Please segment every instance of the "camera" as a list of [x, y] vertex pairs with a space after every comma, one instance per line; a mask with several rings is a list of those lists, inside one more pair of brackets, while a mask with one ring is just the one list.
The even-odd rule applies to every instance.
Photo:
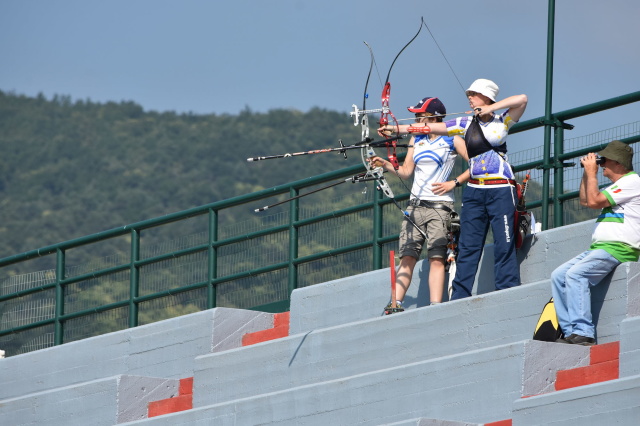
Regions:
[[[600, 166], [603, 166], [605, 163], [606, 159], [605, 157], [601, 157], [597, 156], [596, 160], [596, 164]], [[580, 161], [580, 165], [583, 169], [584, 167], [584, 166]]]

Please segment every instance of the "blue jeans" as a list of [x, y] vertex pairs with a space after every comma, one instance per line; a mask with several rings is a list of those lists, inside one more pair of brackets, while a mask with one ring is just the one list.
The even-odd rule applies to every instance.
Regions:
[[586, 251], [555, 269], [551, 275], [552, 292], [559, 325], [566, 336], [574, 334], [591, 338], [595, 338], [595, 327], [592, 321], [590, 287], [597, 285], [613, 270], [618, 266], [621, 262], [603, 249]]
[[456, 274], [453, 283], [453, 289], [452, 300], [459, 299], [471, 296], [472, 289], [490, 224], [492, 229], [494, 240], [494, 261], [495, 289], [500, 290], [520, 285], [519, 266], [517, 260], [515, 248], [514, 227], [515, 206], [517, 199], [514, 186], [491, 188], [476, 188], [467, 186], [464, 191], [460, 216], [461, 224]]

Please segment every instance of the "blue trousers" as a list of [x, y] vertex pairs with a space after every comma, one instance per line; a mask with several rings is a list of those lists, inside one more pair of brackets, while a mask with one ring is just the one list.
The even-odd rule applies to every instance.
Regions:
[[519, 267], [516, 256], [514, 231], [515, 209], [517, 198], [514, 187], [478, 188], [467, 186], [464, 190], [460, 217], [461, 223], [456, 274], [453, 283], [453, 291], [451, 300], [459, 299], [471, 296], [472, 289], [488, 231], [490, 225], [492, 230], [494, 239], [494, 257], [495, 289], [500, 290], [520, 285]]
[[620, 261], [604, 250], [598, 249], [586, 251], [555, 269], [551, 275], [552, 292], [559, 325], [566, 336], [573, 334], [595, 338], [595, 327], [592, 320], [590, 287], [597, 285], [614, 269], [619, 265]]

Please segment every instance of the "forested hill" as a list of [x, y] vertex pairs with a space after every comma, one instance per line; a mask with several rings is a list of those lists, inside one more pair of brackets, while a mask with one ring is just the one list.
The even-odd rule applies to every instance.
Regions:
[[247, 157], [334, 147], [340, 138], [349, 143], [359, 141], [359, 132], [345, 113], [314, 109], [306, 113], [292, 110], [274, 110], [267, 113], [254, 113], [249, 108], [237, 115], [204, 115], [148, 112], [133, 102], [109, 103], [103, 104], [57, 96], [52, 99], [24, 97], [0, 91], [0, 134], [3, 151], [0, 161], [0, 183], [2, 222], [0, 226], [1, 258], [90, 234], [206, 204], [356, 164], [360, 160], [353, 154], [346, 162], [338, 152], [291, 159], [247, 163]]

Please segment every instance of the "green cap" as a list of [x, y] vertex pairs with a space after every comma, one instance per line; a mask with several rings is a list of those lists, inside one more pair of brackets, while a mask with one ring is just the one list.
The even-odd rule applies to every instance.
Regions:
[[619, 163], [625, 167], [629, 171], [633, 170], [632, 159], [633, 161], [633, 149], [628, 145], [618, 140], [614, 140], [608, 144], [605, 148], [597, 153], [600, 157], [604, 157], [607, 159], [613, 160]]

